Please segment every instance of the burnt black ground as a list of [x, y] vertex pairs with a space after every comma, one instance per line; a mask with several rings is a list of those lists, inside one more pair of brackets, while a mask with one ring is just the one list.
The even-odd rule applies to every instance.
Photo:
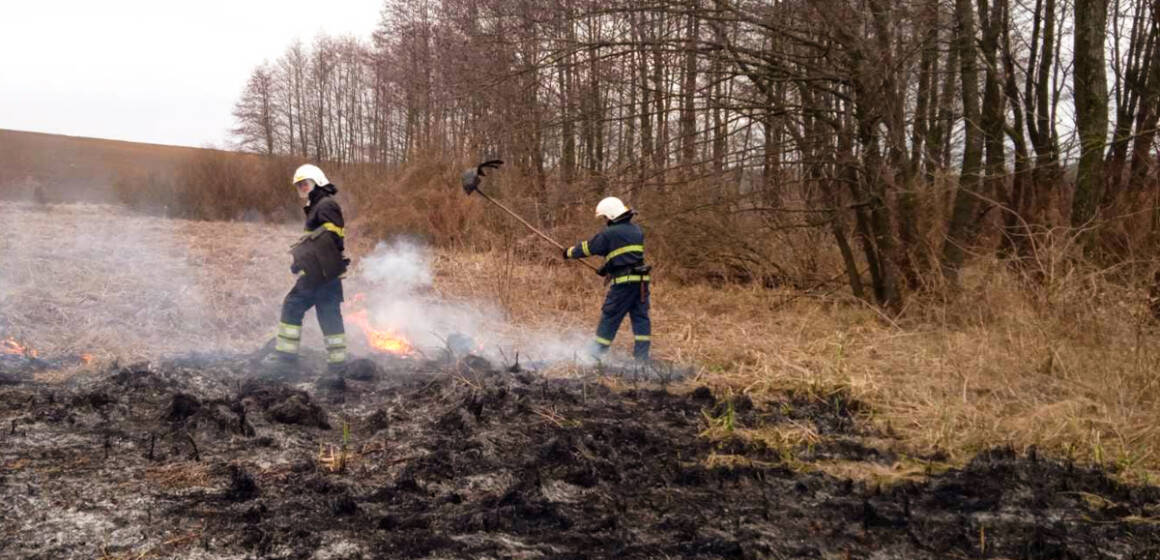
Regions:
[[[1160, 558], [1160, 489], [1120, 485], [1101, 472], [999, 449], [983, 453], [965, 467], [884, 489], [797, 468], [819, 457], [890, 463], [897, 458], [864, 446], [854, 415], [860, 404], [838, 396], [822, 401], [795, 395], [756, 405], [744, 397], [727, 402], [706, 388], [677, 391], [642, 385], [616, 391], [591, 380], [544, 379], [532, 373], [500, 371], [479, 358], [441, 364], [404, 361], [360, 364], [358, 372], [340, 381], [332, 378], [262, 379], [245, 359], [191, 358], [154, 365], [140, 364], [78, 376], [63, 384], [11, 383], [0, 385], [0, 497], [0, 558], [848, 558]], [[740, 440], [701, 437], [710, 418], [732, 409], [737, 426], [754, 427], [808, 419], [824, 436], [821, 444], [797, 451], [792, 469], [780, 451]], [[331, 472], [320, 461], [320, 446], [342, 447], [346, 422], [351, 462], [343, 472]], [[731, 457], [731, 466], [708, 467], [710, 455]]]

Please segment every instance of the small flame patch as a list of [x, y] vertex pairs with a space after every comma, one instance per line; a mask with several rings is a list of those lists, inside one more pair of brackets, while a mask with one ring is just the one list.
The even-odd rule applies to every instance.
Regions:
[[39, 356], [37, 351], [19, 342], [12, 338], [6, 338], [0, 342], [0, 354], [21, 356], [28, 358], [35, 358]]
[[[360, 328], [363, 332], [369, 345], [373, 350], [383, 353], [387, 353], [399, 356], [408, 356], [414, 352], [414, 347], [403, 335], [389, 328], [378, 328], [372, 324], [366, 309], [358, 309], [352, 311], [348, 311], [346, 315], [347, 320]], [[362, 304], [365, 295], [360, 293], [352, 297], [350, 304], [355, 305]]]

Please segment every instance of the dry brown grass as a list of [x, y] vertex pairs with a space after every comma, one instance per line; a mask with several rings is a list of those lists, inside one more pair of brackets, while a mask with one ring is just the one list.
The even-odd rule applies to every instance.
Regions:
[[7, 334], [26, 341], [46, 356], [92, 354], [98, 363], [114, 359], [135, 360], [169, 353], [195, 351], [209, 352], [253, 350], [276, 326], [279, 301], [293, 281], [287, 268], [286, 248], [297, 235], [296, 228], [242, 223], [200, 222], [144, 217], [110, 206], [67, 204], [41, 208], [18, 204], [0, 204], [0, 217], [15, 233], [0, 238], [0, 252], [4, 265], [0, 273], [0, 326]]
[[[864, 304], [840, 297], [813, 297], [799, 292], [731, 285], [674, 285], [660, 276], [653, 288], [654, 349], [661, 358], [697, 364], [696, 383], [761, 397], [785, 390], [806, 391], [821, 397], [840, 389], [871, 406], [863, 421], [897, 437], [902, 448], [917, 454], [945, 453], [951, 462], [961, 462], [980, 450], [993, 446], [1036, 447], [1079, 460], [1111, 464], [1130, 477], [1147, 477], [1160, 467], [1160, 433], [1154, 420], [1160, 412], [1160, 335], [1147, 318], [1147, 290], [1105, 280], [1106, 271], [1073, 269], [1034, 289], [1001, 263], [981, 261], [964, 272], [962, 291], [951, 300], [914, 301], [906, 316], [893, 321]], [[596, 276], [558, 261], [507, 267], [501, 254], [440, 255], [438, 287], [449, 296], [484, 293], [503, 303], [514, 322], [530, 329], [596, 326], [603, 289]], [[757, 436], [809, 444], [807, 427], [788, 433], [768, 433]], [[632, 338], [621, 334], [613, 345], [626, 354]]]
[[144, 479], [151, 485], [169, 490], [178, 490], [211, 486], [213, 476], [211, 467], [205, 464], [197, 462], [182, 462], [180, 463], [173, 463], [147, 468], [144, 473]]
[[[1053, 264], [1035, 285], [999, 262], [979, 258], [963, 274], [961, 291], [951, 298], [914, 298], [903, 317], [889, 320], [869, 306], [838, 296], [815, 296], [791, 290], [722, 284], [678, 285], [660, 273], [653, 287], [654, 348], [660, 358], [697, 365], [695, 383], [761, 398], [788, 389], [824, 397], [839, 389], [870, 405], [861, 421], [897, 438], [892, 444], [917, 455], [942, 451], [953, 464], [991, 445], [1037, 446], [1056, 455], [1116, 465], [1129, 477], [1143, 478], [1160, 469], [1160, 433], [1154, 420], [1160, 413], [1160, 335], [1148, 318], [1145, 288], [1107, 278], [1116, 271]], [[285, 250], [298, 228], [252, 224], [167, 220], [130, 215], [111, 207], [56, 205], [42, 211], [27, 205], [0, 204], [0, 218], [16, 233], [0, 238], [0, 327], [38, 347], [43, 355], [89, 352], [104, 360], [154, 357], [168, 352], [252, 350], [267, 338], [276, 322], [280, 299], [291, 284]], [[522, 236], [502, 252], [436, 251], [434, 297], [491, 302], [504, 311], [514, 340], [536, 333], [594, 329], [604, 288], [597, 277], [582, 267], [558, 261], [552, 251]], [[811, 429], [781, 427], [784, 433], [748, 434], [786, 445], [809, 445]], [[631, 339], [625, 324], [613, 349], [627, 355]], [[308, 324], [306, 345], [320, 346], [318, 327]]]
[[807, 466], [810, 470], [823, 472], [837, 478], [852, 479], [881, 488], [893, 486], [901, 483], [922, 480], [927, 477], [945, 472], [951, 466], [947, 463], [910, 460], [899, 460], [889, 465], [871, 462], [849, 461], [820, 461], [812, 463]]

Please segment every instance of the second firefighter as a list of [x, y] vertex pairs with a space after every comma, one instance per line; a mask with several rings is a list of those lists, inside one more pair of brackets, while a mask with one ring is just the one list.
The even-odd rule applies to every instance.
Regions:
[[629, 316], [634, 336], [634, 359], [648, 360], [651, 343], [651, 325], [649, 315], [649, 305], [650, 267], [644, 263], [644, 234], [639, 226], [631, 222], [635, 213], [616, 197], [607, 197], [596, 206], [596, 217], [606, 219], [607, 227], [590, 239], [564, 250], [564, 258], [582, 258], [596, 255], [605, 257], [605, 262], [598, 272], [608, 278], [610, 286], [603, 304], [601, 318], [597, 328], [593, 347], [595, 355], [600, 356], [607, 352], [625, 316]]

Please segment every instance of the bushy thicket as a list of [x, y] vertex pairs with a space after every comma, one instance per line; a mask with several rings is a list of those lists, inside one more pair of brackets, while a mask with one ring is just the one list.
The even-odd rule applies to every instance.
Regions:
[[[842, 263], [837, 252], [831, 249], [826, 229], [811, 225], [812, 216], [769, 215], [720, 202], [718, 179], [706, 179], [667, 193], [645, 192], [625, 195], [626, 202], [639, 212], [638, 222], [647, 230], [649, 259], [664, 273], [683, 280], [707, 280], [811, 287], [825, 283], [841, 273]], [[337, 186], [347, 220], [350, 249], [357, 254], [380, 240], [398, 236], [414, 237], [436, 247], [473, 251], [512, 251], [525, 260], [556, 259], [557, 250], [479, 195], [467, 196], [460, 187], [460, 174], [471, 162], [427, 155], [396, 166], [320, 164]], [[202, 149], [168, 173], [155, 172], [118, 177], [114, 185], [119, 201], [148, 214], [203, 220], [291, 222], [301, 219], [300, 202], [289, 182], [294, 169], [306, 160], [288, 157], [269, 157]], [[603, 226], [592, 211], [604, 192], [586, 188], [579, 195], [563, 196], [558, 185], [545, 186], [553, 195], [545, 197], [532, 178], [513, 168], [490, 173], [482, 189], [566, 245], [588, 238]]]
[[164, 171], [153, 170], [139, 173], [123, 173], [114, 181], [113, 188], [119, 202], [145, 213], [175, 217], [210, 220], [285, 221], [296, 217], [294, 192], [289, 183], [295, 164], [287, 158], [264, 157], [214, 150], [197, 150], [188, 155], [179, 165]]

